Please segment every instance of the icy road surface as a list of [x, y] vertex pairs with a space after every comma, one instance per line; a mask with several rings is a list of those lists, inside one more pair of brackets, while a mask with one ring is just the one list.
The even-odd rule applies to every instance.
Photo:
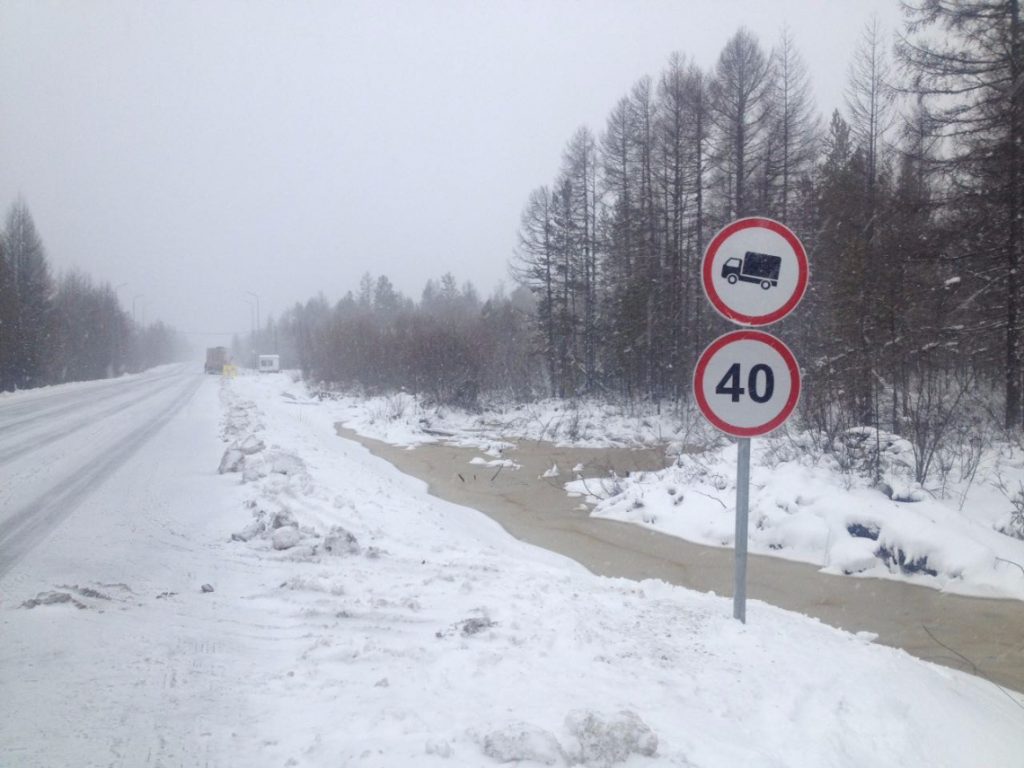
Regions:
[[[215, 470], [222, 449], [216, 434], [220, 377], [206, 377], [193, 366], [175, 366], [119, 379], [0, 396], [0, 669], [0, 767], [48, 768], [52, 766], [180, 766], [229, 765], [220, 745], [248, 713], [237, 686], [219, 684], [243, 676], [232, 662], [233, 636], [200, 586], [207, 581], [225, 587], [205, 526], [223, 489]], [[221, 725], [213, 734], [203, 720]]]
[[180, 366], [164, 366], [136, 376], [39, 390], [14, 396], [0, 397], [0, 576], [4, 575], [148, 440], [192, 397], [202, 381], [201, 375]]

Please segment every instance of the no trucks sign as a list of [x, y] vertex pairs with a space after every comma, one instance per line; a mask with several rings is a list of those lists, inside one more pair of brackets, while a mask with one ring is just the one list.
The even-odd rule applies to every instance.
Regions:
[[702, 283], [706, 296], [714, 308], [727, 319], [740, 325], [763, 326], [776, 322], [790, 313], [801, 300], [807, 288], [809, 272], [806, 253], [799, 239], [787, 227], [772, 219], [753, 217], [734, 221], [719, 231], [708, 246], [702, 264]]

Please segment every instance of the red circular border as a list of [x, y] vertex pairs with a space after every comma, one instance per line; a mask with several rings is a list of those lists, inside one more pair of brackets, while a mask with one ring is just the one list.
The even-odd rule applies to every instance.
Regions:
[[[809, 267], [805, 249], [800, 241], [790, 229], [775, 220], [762, 217], [750, 217], [737, 220], [722, 228], [714, 237], [705, 252], [702, 268], [702, 282], [705, 295], [717, 312], [730, 321], [745, 325], [760, 326], [768, 325], [777, 321], [789, 314], [801, 301], [806, 290], [809, 277]], [[797, 259], [799, 272], [796, 289], [788, 301], [777, 310], [765, 315], [746, 315], [731, 309], [722, 299], [714, 288], [712, 265], [715, 256], [725, 241], [735, 233], [753, 227], [765, 228], [783, 237], [793, 250]]]
[[[717, 338], [702, 352], [695, 369], [693, 384], [693, 392], [699, 408], [707, 420], [718, 429], [734, 437], [752, 437], [766, 434], [777, 428], [791, 415], [799, 398], [801, 387], [801, 379], [797, 362], [791, 350], [780, 340], [766, 332], [755, 330], [740, 330], [727, 333]], [[744, 340], [752, 340], [766, 344], [780, 354], [789, 370], [792, 386], [789, 398], [778, 415], [763, 425], [752, 427], [736, 427], [725, 422], [715, 414], [704, 395], [702, 381], [705, 370], [716, 353], [729, 344]]]

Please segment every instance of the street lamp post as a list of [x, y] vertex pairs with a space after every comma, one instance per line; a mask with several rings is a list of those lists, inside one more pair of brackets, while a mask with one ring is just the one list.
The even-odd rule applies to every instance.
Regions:
[[253, 302], [249, 298], [242, 297], [240, 300], [244, 302], [249, 309], [250, 331], [249, 339], [250, 351], [255, 356], [255, 328], [254, 313], [255, 307]]
[[[118, 322], [115, 327], [113, 339], [112, 358], [111, 368], [115, 375], [119, 375], [124, 372], [125, 362], [124, 348], [125, 344], [125, 330], [122, 323]], [[118, 318], [123, 317], [123, 312], [121, 308], [119, 294], [120, 289], [128, 285], [128, 282], [122, 282], [114, 286], [115, 298]]]
[[260, 299], [259, 295], [251, 291], [244, 291], [249, 295], [255, 298], [256, 306], [256, 335], [253, 340], [254, 344], [253, 354], [254, 358], [254, 369], [259, 369], [258, 353], [259, 345], [258, 337], [261, 331], [260, 320]]
[[250, 291], [246, 291], [247, 294], [255, 298], [256, 306], [256, 329], [258, 333], [261, 329], [260, 324], [260, 299], [259, 295], [255, 293]]
[[255, 327], [254, 312], [255, 310], [253, 302], [246, 298], [240, 299], [246, 304], [249, 310], [250, 330], [250, 335], [254, 335]]

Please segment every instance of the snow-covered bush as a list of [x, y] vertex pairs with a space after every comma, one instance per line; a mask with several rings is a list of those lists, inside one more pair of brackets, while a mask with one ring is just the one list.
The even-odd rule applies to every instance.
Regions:
[[1007, 493], [1005, 485], [1000, 481], [1001, 489], [1008, 499], [1012, 507], [1009, 516], [1008, 522], [999, 528], [1000, 532], [1015, 538], [1024, 540], [1024, 481], [1019, 481], [1017, 489], [1011, 495]]
[[404, 393], [396, 393], [391, 395], [374, 399], [369, 407], [370, 416], [373, 421], [396, 422], [403, 421], [408, 413], [418, 407], [415, 398]]

